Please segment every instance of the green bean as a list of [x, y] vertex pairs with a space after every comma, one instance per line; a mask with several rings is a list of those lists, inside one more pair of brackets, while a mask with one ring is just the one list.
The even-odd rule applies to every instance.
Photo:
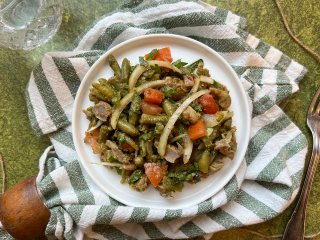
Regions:
[[124, 82], [128, 82], [130, 74], [130, 68], [131, 68], [129, 60], [126, 58], [124, 58], [122, 62], [121, 71], [121, 81]]
[[139, 150], [139, 146], [137, 145], [133, 139], [128, 136], [125, 136], [125, 139], [128, 144], [133, 148], [136, 150]]
[[136, 182], [142, 177], [143, 173], [141, 170], [135, 170], [131, 175], [128, 182], [130, 184], [134, 184]]
[[203, 173], [208, 173], [209, 167], [210, 156], [210, 152], [207, 150], [205, 150], [202, 154], [200, 159], [199, 160], [198, 164], [199, 170], [200, 171]]
[[100, 128], [99, 136], [98, 141], [100, 143], [105, 143], [107, 139], [108, 135], [112, 130], [113, 129], [109, 129], [111, 128], [105, 125], [102, 125]]
[[157, 122], [155, 128], [155, 134], [159, 134], [159, 135], [163, 132], [164, 126], [164, 124]]
[[112, 105], [116, 106], [120, 101], [121, 100], [121, 96], [120, 92], [117, 92], [114, 96], [114, 98], [113, 96], [110, 102], [112, 103]]
[[97, 118], [94, 116], [93, 116], [90, 121], [90, 123], [88, 129], [89, 129], [97, 124]]
[[139, 115], [140, 111], [141, 97], [137, 94], [135, 93], [133, 97], [129, 112], [129, 123], [133, 125], [136, 125]]
[[103, 142], [104, 143], [100, 143], [100, 152], [104, 154], [101, 155], [101, 161], [106, 161], [105, 155], [106, 157], [105, 152], [106, 154], [108, 150], [109, 150], [105, 143]]
[[166, 176], [164, 176], [162, 182], [163, 183], [162, 186], [164, 190], [169, 191], [176, 191], [181, 192], [183, 187], [183, 183], [179, 181], [177, 181], [174, 179], [170, 178]]
[[135, 156], [134, 163], [134, 164], [138, 166], [138, 167], [142, 167], [144, 164], [144, 158], [141, 156], [137, 156], [136, 158]]
[[109, 85], [102, 85], [97, 83], [93, 83], [92, 86], [100, 92], [109, 100], [110, 100], [114, 97], [115, 93], [113, 88]]
[[99, 81], [98, 82], [102, 85], [108, 86], [109, 82], [109, 80], [104, 79], [106, 78], [101, 78], [97, 80]]
[[91, 91], [89, 94], [89, 100], [92, 102], [97, 103], [101, 100], [99, 99], [98, 99]]
[[103, 85], [110, 85], [116, 89], [116, 90], [120, 90], [121, 88], [120, 81], [118, 77], [117, 76], [113, 76], [108, 79], [109, 80], [104, 79], [100, 78], [102, 79], [99, 79], [99, 83]]
[[119, 65], [117, 61], [113, 55], [111, 53], [107, 58], [110, 66], [113, 70], [114, 71], [114, 75], [118, 77], [119, 78], [121, 78], [121, 70]]
[[121, 143], [125, 142], [129, 144], [130, 146], [136, 150], [139, 150], [139, 147], [132, 138], [123, 133], [119, 132], [117, 132], [116, 136], [120, 144], [121, 141]]
[[172, 115], [176, 109], [175, 108], [174, 104], [173, 104], [169, 101], [171, 100], [165, 99], [162, 104], [162, 106], [165, 112], [168, 116], [172, 116]]
[[146, 144], [145, 141], [144, 141], [140, 139], [139, 140], [139, 147], [140, 151], [139, 152], [141, 157], [145, 157], [147, 154]]
[[141, 112], [140, 111], [141, 97], [135, 92], [133, 96], [130, 108], [130, 111], [137, 113]]
[[86, 115], [87, 119], [90, 120], [94, 115], [92, 111], [93, 107], [94, 106], [92, 106], [88, 107], [88, 108], [83, 110], [82, 112]]
[[[91, 92], [91, 97], [96, 97], [98, 100], [107, 101], [108, 101], [108, 98], [98, 90], [96, 88], [92, 88], [90, 94]], [[90, 100], [94, 100], [95, 99], [91, 98]]]
[[129, 113], [129, 123], [133, 125], [134, 126], [135, 126], [139, 118], [139, 114], [131, 111]]
[[140, 123], [143, 124], [154, 124], [154, 125], [158, 122], [164, 124], [166, 124], [167, 123], [169, 118], [167, 117], [169, 116], [163, 115], [154, 115], [142, 114], [140, 119]]
[[120, 119], [119, 119], [117, 124], [117, 128], [123, 132], [129, 135], [130, 136], [134, 136], [132, 137], [139, 135], [139, 131], [131, 124], [124, 120]]

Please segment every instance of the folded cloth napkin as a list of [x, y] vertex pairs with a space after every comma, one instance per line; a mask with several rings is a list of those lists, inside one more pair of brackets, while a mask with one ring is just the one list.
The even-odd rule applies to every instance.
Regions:
[[[46, 150], [40, 160], [40, 170], [37, 180], [37, 187], [45, 204], [52, 213], [46, 231], [47, 236], [62, 239], [80, 239], [87, 237], [98, 239], [144, 239], [169, 238], [187, 238], [209, 234], [226, 229], [262, 222], [278, 215], [292, 202], [297, 193], [302, 176], [307, 147], [306, 138], [276, 104], [298, 90], [298, 83], [306, 73], [306, 69], [275, 48], [244, 31], [245, 23], [244, 19], [226, 10], [195, 1], [178, 1], [174, 0], [156, 1], [130, 1], [116, 12], [104, 17], [82, 36], [74, 52], [63, 52], [47, 53], [32, 73], [26, 94], [30, 120], [33, 128], [38, 135], [48, 134], [53, 145]], [[249, 145], [242, 165], [227, 185], [218, 193], [202, 203], [185, 209], [171, 210], [165, 209], [161, 210], [126, 206], [109, 197], [96, 186], [79, 164], [72, 140], [71, 123], [71, 115], [74, 99], [81, 80], [94, 62], [108, 49], [128, 39], [138, 36], [153, 33], [170, 33], [182, 35], [195, 39], [211, 47], [227, 60], [236, 72], [248, 95], [252, 109], [252, 125]]]

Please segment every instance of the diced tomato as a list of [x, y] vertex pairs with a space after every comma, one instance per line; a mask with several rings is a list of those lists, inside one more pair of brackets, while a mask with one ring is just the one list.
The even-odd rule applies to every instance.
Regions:
[[163, 109], [159, 106], [154, 104], [149, 103], [143, 100], [141, 103], [141, 108], [143, 113], [151, 115], [157, 115], [161, 113]]
[[206, 94], [202, 96], [198, 99], [198, 102], [202, 105], [203, 109], [203, 112], [207, 114], [215, 114], [218, 110], [219, 112], [219, 108], [212, 95], [210, 94]]
[[144, 101], [149, 102], [147, 103], [157, 104], [157, 105], [161, 104], [162, 101], [164, 97], [164, 95], [161, 91], [154, 89], [150, 88], [146, 88], [144, 91]]
[[167, 165], [161, 166], [155, 163], [145, 163], [144, 166], [146, 175], [150, 181], [151, 183], [154, 187], [157, 187], [163, 178], [167, 168]]
[[197, 122], [189, 126], [188, 130], [188, 134], [191, 140], [193, 140], [193, 141], [206, 136], [207, 133], [206, 130], [205, 124], [203, 120], [201, 119], [200, 118]]
[[[172, 62], [171, 52], [169, 47], [165, 47], [165, 48], [158, 49], [158, 51], [154, 58], [152, 59], [154, 60], [158, 60], [163, 61]], [[144, 55], [145, 59], [149, 57], [149, 54]]]
[[136, 150], [129, 144], [130, 143], [124, 142], [121, 144], [121, 147], [124, 151], [133, 152]]
[[90, 144], [90, 145], [92, 149], [94, 154], [100, 153], [101, 149], [100, 148], [100, 143], [99, 145], [98, 141], [100, 130], [99, 128], [98, 128], [94, 130], [89, 132], [86, 132], [84, 142]]

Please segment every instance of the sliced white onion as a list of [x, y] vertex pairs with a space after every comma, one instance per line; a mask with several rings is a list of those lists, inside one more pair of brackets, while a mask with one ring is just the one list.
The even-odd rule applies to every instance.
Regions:
[[131, 75], [130, 74], [129, 83], [129, 92], [133, 91], [133, 90], [135, 86], [137, 81], [143, 72], [144, 72], [148, 69], [146, 67], [139, 65], [133, 70], [133, 71]]
[[174, 66], [170, 63], [165, 61], [153, 60], [149, 61], [148, 60], [148, 64], [152, 66], [158, 65], [159, 67], [163, 67], [168, 68], [172, 70], [181, 74], [182, 73], [181, 70]]
[[195, 80], [194, 84], [191, 90], [189, 91], [192, 93], [193, 93], [197, 92], [200, 84], [200, 78], [196, 77]]
[[218, 111], [217, 113], [213, 114], [204, 114], [202, 117], [204, 121], [207, 128], [211, 128], [216, 126], [220, 124], [221, 122], [230, 118], [234, 115], [233, 114], [232, 112], [224, 111]]
[[187, 133], [184, 138], [184, 145], [183, 162], [184, 164], [188, 163], [190, 159], [192, 153], [193, 147], [193, 143], [189, 136], [188, 135]]
[[165, 160], [169, 162], [174, 164], [175, 163], [177, 159], [179, 159], [182, 154], [182, 152], [180, 153], [178, 149], [175, 146], [169, 145], [166, 146], [166, 151], [164, 157]]
[[89, 132], [94, 131], [96, 129], [100, 127], [103, 123], [103, 121], [99, 120], [96, 124], [96, 125], [92, 127], [88, 130], [86, 131]]
[[214, 128], [206, 128], [208, 138], [211, 134], [212, 134], [214, 130], [212, 129]]
[[91, 164], [101, 165], [105, 166], [114, 167], [122, 167], [123, 164], [121, 163], [117, 163], [103, 162], [88, 162]]
[[211, 77], [203, 76], [204, 75], [200, 76], [200, 81], [205, 83], [212, 84], [214, 83], [214, 79], [210, 78]]
[[137, 167], [133, 164], [124, 164], [118, 163], [102, 162], [89, 162], [90, 164], [94, 164], [99, 165], [111, 167], [118, 167], [122, 169], [129, 170], [135, 170], [136, 168]]
[[208, 129], [209, 128], [216, 126], [217, 124], [214, 114], [204, 114], [202, 117], [205, 123], [205, 125]]
[[202, 90], [193, 94], [184, 101], [173, 114], [170, 118], [165, 127], [162, 134], [161, 134], [158, 148], [158, 152], [161, 157], [164, 157], [168, 139], [168, 138], [173, 128], [175, 123], [178, 119], [181, 114], [191, 103], [193, 101], [201, 96], [210, 92], [210, 90]]
[[172, 143], [186, 136], [188, 134], [185, 133], [183, 134], [181, 134], [171, 139], [170, 143]]
[[[132, 100], [134, 93], [135, 92], [130, 92], [120, 100], [120, 102], [113, 113], [111, 117], [111, 125], [113, 129], [116, 129], [117, 122], [119, 118], [121, 113], [125, 108]], [[168, 83], [170, 81], [166, 80], [155, 80], [157, 81], [148, 82], [144, 84], [139, 86], [140, 87], [135, 88], [135, 90], [139, 96], [142, 92], [143, 92], [145, 88], [153, 87], [157, 87], [162, 86]]]

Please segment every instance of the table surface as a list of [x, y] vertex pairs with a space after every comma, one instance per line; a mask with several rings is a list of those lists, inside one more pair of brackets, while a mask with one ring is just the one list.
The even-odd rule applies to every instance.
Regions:
[[[47, 137], [38, 137], [34, 135], [29, 123], [25, 100], [25, 90], [31, 71], [40, 60], [44, 53], [48, 51], [61, 51], [72, 50], [78, 36], [102, 16], [118, 7], [120, 1], [112, 0], [97, 0], [93, 1], [79, 0], [64, 0], [65, 10], [62, 24], [57, 34], [46, 44], [36, 49], [29, 51], [16, 51], [0, 48], [0, 150], [5, 162], [5, 170], [7, 177], [6, 188], [29, 176], [37, 174], [39, 157], [43, 151], [50, 143]], [[282, 105], [283, 109], [308, 138], [309, 144], [309, 159], [312, 142], [311, 136], [306, 125], [306, 114], [308, 105], [320, 82], [320, 65], [307, 53], [302, 49], [290, 38], [283, 25], [276, 7], [274, 0], [206, 0], [208, 3], [228, 9], [246, 18], [248, 26], [248, 31], [281, 50], [308, 68], [309, 72], [300, 85], [300, 91], [295, 94]], [[320, 15], [319, 0], [280, 0], [291, 28], [301, 40], [316, 51], [320, 53], [320, 33], [319, 29], [320, 21]], [[265, 239], [265, 237], [249, 232], [252, 230], [268, 236], [275, 235], [282, 233], [293, 209], [291, 205], [286, 211], [277, 217], [267, 222], [243, 228], [234, 229], [214, 234], [212, 239]], [[320, 231], [318, 216], [320, 216], [320, 168], [318, 168], [307, 208], [306, 234], [309, 235]], [[308, 239], [320, 239], [318, 236]]]

